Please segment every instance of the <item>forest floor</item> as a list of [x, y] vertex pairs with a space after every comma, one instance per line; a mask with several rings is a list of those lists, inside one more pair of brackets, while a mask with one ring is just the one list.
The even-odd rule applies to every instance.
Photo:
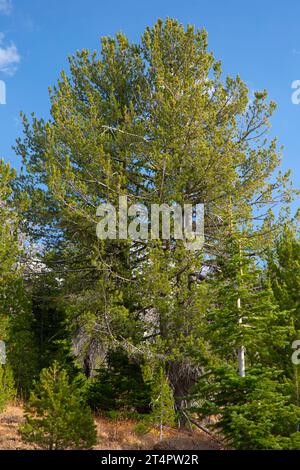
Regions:
[[[97, 443], [94, 447], [95, 450], [150, 450], [154, 449], [169, 450], [221, 450], [222, 448], [216, 440], [203, 431], [196, 429], [192, 431], [185, 430], [171, 429], [166, 430], [162, 441], [159, 440], [159, 433], [157, 429], [152, 429], [146, 434], [141, 436], [136, 434], [134, 429], [137, 423], [133, 420], [120, 420], [116, 421], [101, 417], [96, 417], [97, 432], [98, 436]], [[0, 414], [0, 450], [7, 450], [36, 449], [33, 445], [27, 444], [22, 441], [18, 432], [18, 428], [24, 420], [23, 406], [18, 405], [9, 405], [4, 412]]]

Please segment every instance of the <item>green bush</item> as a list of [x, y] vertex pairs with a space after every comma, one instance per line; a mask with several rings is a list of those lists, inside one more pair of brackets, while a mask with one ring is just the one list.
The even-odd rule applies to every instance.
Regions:
[[13, 375], [11, 369], [7, 366], [0, 365], [0, 412], [3, 411], [6, 405], [10, 400], [14, 398], [15, 394], [14, 383]]
[[134, 426], [133, 431], [136, 435], [141, 436], [143, 436], [147, 434], [150, 430], [149, 426], [148, 426], [144, 423], [143, 422], [139, 422]]
[[88, 402], [92, 409], [99, 411], [120, 410], [134, 410], [138, 412], [150, 412], [150, 404], [151, 400], [150, 391], [150, 386], [144, 383], [143, 377], [140, 365], [129, 359], [125, 353], [120, 349], [109, 352], [107, 360], [107, 367], [98, 370], [98, 374], [91, 382], [88, 392]]
[[196, 411], [203, 417], [216, 416], [220, 417], [214, 426], [227, 438], [228, 444], [236, 449], [245, 450], [274, 449], [274, 450], [298, 448], [300, 444], [299, 433], [296, 433], [300, 420], [300, 408], [292, 402], [290, 385], [284, 376], [278, 371], [261, 367], [249, 368], [246, 377], [240, 377], [235, 368], [228, 366], [222, 366], [214, 369], [213, 373], [200, 379], [197, 389], [197, 395], [193, 397], [198, 399], [200, 404]]
[[38, 444], [41, 448], [50, 450], [67, 449], [82, 449], [91, 448], [96, 442], [96, 429], [90, 409], [84, 403], [83, 396], [82, 379], [74, 380], [70, 382], [66, 371], [60, 367], [58, 363], [56, 362], [48, 369], [43, 369], [40, 375], [40, 381], [35, 386], [25, 410], [25, 416], [26, 422], [20, 429], [22, 437], [25, 441]]

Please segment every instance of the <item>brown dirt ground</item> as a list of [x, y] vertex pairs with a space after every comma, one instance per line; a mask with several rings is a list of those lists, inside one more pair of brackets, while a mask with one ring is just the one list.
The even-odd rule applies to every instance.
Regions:
[[[94, 448], [96, 450], [148, 450], [157, 449], [166, 450], [221, 450], [219, 443], [204, 432], [200, 430], [196, 429], [192, 431], [185, 430], [169, 429], [165, 431], [163, 441], [159, 441], [159, 433], [157, 429], [152, 429], [146, 435], [140, 436], [133, 431], [136, 424], [133, 420], [112, 421], [107, 418], [100, 417], [96, 417], [95, 420], [97, 428], [98, 441]], [[10, 404], [0, 416], [0, 450], [10, 450], [33, 449], [38, 448], [23, 442], [18, 432], [18, 427], [24, 421], [23, 412], [23, 406], [16, 404]]]

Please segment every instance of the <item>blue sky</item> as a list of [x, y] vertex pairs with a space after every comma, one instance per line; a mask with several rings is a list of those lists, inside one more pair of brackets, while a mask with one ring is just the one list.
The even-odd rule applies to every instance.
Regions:
[[67, 56], [78, 49], [85, 48], [93, 50], [99, 48], [99, 38], [103, 35], [112, 35], [121, 30], [133, 41], [137, 41], [147, 25], [152, 25], [158, 17], [164, 18], [168, 16], [179, 19], [184, 24], [191, 23], [206, 29], [209, 35], [209, 48], [214, 51], [217, 58], [222, 60], [224, 73], [234, 75], [238, 73], [252, 91], [258, 89], [268, 89], [270, 97], [277, 102], [278, 108], [272, 122], [272, 135], [277, 135], [284, 148], [283, 168], [292, 168], [294, 183], [300, 188], [300, 106], [292, 103], [291, 96], [293, 91], [291, 85], [294, 80], [300, 80], [300, 2], [296, 0], [279, 1], [261, 0], [242, 1], [238, 0], [154, 0], [146, 2], [135, 0], [116, 0], [112, 2], [99, 0], [0, 0], [0, 79], [6, 83], [7, 94], [5, 106], [0, 104], [0, 154], [16, 168], [20, 168], [20, 162], [11, 148], [17, 136], [21, 134], [22, 129], [19, 118], [20, 109], [28, 114], [34, 111], [38, 116], [47, 117], [49, 109], [48, 86], [54, 84], [62, 68], [67, 70]]

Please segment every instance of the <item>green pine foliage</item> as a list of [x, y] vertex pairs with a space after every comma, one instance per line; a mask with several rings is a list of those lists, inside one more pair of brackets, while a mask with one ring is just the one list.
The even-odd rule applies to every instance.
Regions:
[[[36, 240], [43, 240], [51, 254], [51, 262], [45, 255], [44, 260], [50, 270], [63, 271], [62, 294], [71, 313], [69, 320], [76, 331], [84, 331], [85, 341], [108, 348], [119, 345], [144, 359], [150, 347], [158, 357], [168, 358], [168, 373], [178, 406], [189, 391], [196, 375], [208, 363], [209, 349], [207, 338], [203, 333], [206, 325], [207, 292], [199, 282], [204, 262], [211, 267], [219, 253], [223, 253], [231, 216], [229, 208], [233, 210], [235, 228], [246, 223], [248, 236], [262, 250], [269, 246], [274, 238], [270, 225], [279, 228], [268, 211], [268, 200], [291, 197], [287, 186], [289, 174], [275, 173], [281, 160], [276, 141], [265, 136], [276, 105], [268, 99], [267, 91], [258, 91], [250, 101], [247, 87], [240, 77], [223, 77], [220, 63], [208, 49], [207, 33], [190, 25], [185, 28], [176, 20], [168, 18], [146, 29], [139, 43], [132, 43], [120, 32], [114, 38], [102, 37], [100, 54], [82, 50], [71, 57], [69, 72], [62, 72], [56, 86], [51, 90], [51, 120], [45, 121], [34, 116], [31, 120], [24, 116], [24, 138], [18, 140], [16, 150], [23, 160], [26, 171], [19, 177], [15, 186], [15, 196], [22, 204], [26, 193], [28, 204], [23, 211], [22, 228]], [[164, 203], [193, 204], [203, 203], [205, 207], [205, 241], [203, 253], [187, 250], [182, 241], [166, 240], [98, 240], [95, 233], [97, 221], [96, 208], [104, 201], [118, 206], [119, 195], [127, 195], [131, 205], [142, 202], [147, 206]]]
[[271, 280], [272, 288], [275, 296], [281, 308], [291, 311], [293, 315], [294, 327], [296, 331], [300, 330], [299, 316], [300, 310], [300, 301], [299, 297], [300, 281], [300, 241], [297, 235], [297, 228], [290, 224], [285, 226], [280, 236], [276, 241], [272, 250], [270, 250], [268, 260], [268, 274]]
[[[226, 437], [228, 444], [237, 449], [286, 449], [293, 448], [299, 427], [299, 401], [296, 397], [294, 384], [289, 369], [293, 369], [288, 350], [291, 346], [293, 331], [288, 311], [280, 309], [284, 307], [278, 303], [266, 272], [258, 265], [252, 251], [247, 244], [247, 238], [241, 233], [236, 233], [227, 239], [225, 255], [217, 260], [219, 273], [208, 280], [211, 287], [212, 300], [208, 312], [207, 333], [210, 339], [210, 345], [213, 353], [208, 371], [199, 380], [193, 400], [195, 409], [203, 417], [218, 418], [214, 426]], [[238, 352], [242, 345], [245, 349], [245, 377], [239, 376], [238, 363]], [[286, 362], [285, 353], [290, 361], [289, 367], [284, 367]], [[280, 357], [285, 359], [281, 364]]]
[[246, 361], [251, 367], [259, 362], [271, 366], [277, 351], [290, 347], [290, 340], [293, 329], [291, 324], [288, 320], [288, 312], [282, 310], [275, 297], [268, 278], [263, 268], [259, 266], [258, 258], [249, 248], [246, 243], [247, 239], [242, 232], [228, 238], [226, 242], [226, 251], [223, 256], [216, 258], [219, 272], [212, 277], [208, 279], [210, 298], [207, 317], [208, 321], [207, 330], [214, 353], [215, 359], [219, 358], [231, 362], [236, 361], [238, 348], [244, 346], [246, 350]]
[[0, 413], [4, 410], [6, 405], [15, 397], [15, 386], [12, 371], [7, 365], [0, 365]]
[[36, 346], [38, 359], [36, 367], [39, 373], [43, 368], [48, 368], [56, 360], [67, 369], [68, 373], [74, 376], [80, 371], [74, 363], [74, 358], [72, 354], [72, 344], [71, 327], [68, 318], [68, 314], [61, 292], [57, 278], [51, 273], [45, 274], [40, 278], [34, 279], [31, 283], [30, 288], [32, 317], [31, 320], [31, 330], [34, 336], [33, 341]]
[[0, 340], [6, 342], [7, 360], [13, 372], [15, 385], [19, 395], [23, 397], [28, 396], [29, 390], [36, 373], [36, 356], [35, 345], [32, 331], [30, 298], [26, 291], [22, 266], [20, 259], [22, 255], [22, 247], [19, 238], [20, 234], [19, 229], [20, 217], [16, 209], [13, 197], [13, 183], [17, 173], [0, 159]]
[[14, 295], [14, 308], [11, 309], [11, 314], [9, 320], [7, 336], [7, 359], [13, 371], [16, 388], [18, 395], [21, 399], [28, 399], [33, 382], [39, 376], [38, 361], [38, 352], [33, 329], [33, 318], [31, 306], [30, 297], [26, 291], [26, 288], [22, 279], [18, 279], [15, 284], [15, 290], [10, 292]]
[[12, 181], [15, 176], [15, 172], [2, 160], [0, 160], [0, 326], [0, 338], [3, 342], [7, 339], [10, 317], [9, 312], [15, 312], [19, 305], [19, 297], [17, 289], [20, 273], [15, 269], [19, 250], [16, 235], [18, 227], [18, 218], [16, 213], [13, 209], [11, 198], [12, 198]]
[[151, 415], [152, 421], [160, 430], [160, 440], [163, 440], [163, 434], [165, 426], [173, 426], [176, 420], [175, 411], [175, 404], [173, 391], [170, 386], [169, 381], [163, 366], [158, 364], [154, 365], [147, 364], [143, 369], [144, 378], [145, 382], [151, 384], [151, 409], [152, 411]]
[[36, 383], [26, 407], [25, 417], [26, 421], [20, 430], [22, 436], [24, 440], [35, 444], [40, 448], [49, 450], [70, 449], [90, 449], [96, 442], [96, 429], [90, 409], [85, 405], [84, 400], [82, 386], [79, 381], [74, 380], [70, 382], [66, 371], [60, 367], [61, 366], [56, 362], [48, 369], [43, 369], [40, 375], [40, 381]]
[[200, 379], [197, 389], [197, 393], [194, 398], [198, 396], [200, 404], [196, 411], [203, 417], [218, 418], [213, 426], [226, 438], [227, 445], [233, 448], [242, 450], [265, 449], [298, 449], [297, 439], [300, 420], [300, 407], [293, 404], [291, 384], [283, 374], [273, 369], [257, 366], [249, 369], [245, 377], [240, 377], [235, 367], [227, 365], [215, 367], [212, 373]]
[[[175, 424], [175, 410], [211, 420], [230, 446], [239, 449], [299, 449], [299, 367], [291, 362], [291, 343], [300, 335], [300, 242], [288, 213], [280, 209], [295, 196], [288, 175], [279, 171], [281, 158], [276, 139], [269, 139], [267, 132], [275, 106], [265, 91], [257, 91], [250, 99], [247, 87], [240, 77], [224, 77], [220, 63], [209, 49], [206, 32], [168, 18], [146, 29], [138, 43], [131, 43], [124, 34], [102, 38], [100, 52], [79, 51], [69, 59], [69, 72], [62, 72], [56, 86], [50, 90], [51, 107], [49, 120], [23, 116], [24, 136], [17, 141], [16, 152], [22, 158], [24, 169], [18, 176], [5, 162], [0, 161], [0, 339], [6, 341], [8, 365], [0, 369], [0, 409], [10, 399], [14, 383], [18, 395], [27, 400], [26, 421], [21, 430], [23, 439], [45, 449], [92, 448], [96, 438], [92, 415], [85, 398], [93, 409], [118, 417], [120, 412], [149, 412], [162, 437], [164, 428]], [[183, 240], [100, 240], [96, 237], [97, 207], [105, 201], [118, 207], [119, 195], [126, 195], [130, 204], [144, 203], [150, 210], [151, 204], [205, 204], [204, 246], [202, 250], [188, 250]], [[28, 272], [28, 247], [19, 241], [24, 237], [32, 245], [42, 246], [38, 258], [44, 272]], [[85, 362], [88, 380], [77, 379], [78, 364]], [[89, 362], [92, 354], [101, 356], [102, 365], [95, 376], [90, 363], [99, 364], [100, 358]], [[276, 200], [280, 203], [279, 218], [268, 209]], [[245, 353], [245, 376], [241, 378], [241, 352]], [[77, 365], [71, 347], [76, 343]]]
[[95, 378], [92, 379], [88, 388], [88, 403], [95, 411], [103, 411], [120, 410], [129, 411], [134, 410], [138, 413], [150, 413], [150, 386], [144, 382], [140, 364], [132, 359], [130, 360], [125, 352], [120, 349], [116, 350], [111, 350], [108, 354], [106, 367], [99, 369]]

